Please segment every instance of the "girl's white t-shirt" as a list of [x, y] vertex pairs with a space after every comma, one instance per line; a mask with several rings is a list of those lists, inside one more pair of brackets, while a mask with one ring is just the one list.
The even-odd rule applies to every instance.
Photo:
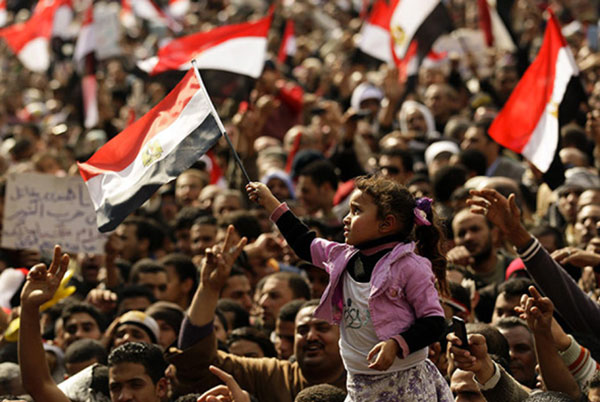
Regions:
[[413, 352], [403, 359], [396, 356], [393, 364], [385, 371], [380, 371], [369, 368], [368, 353], [379, 341], [372, 323], [368, 305], [368, 300], [371, 287], [370, 283], [363, 283], [355, 281], [347, 272], [343, 272], [343, 293], [344, 297], [343, 310], [343, 317], [340, 327], [340, 351], [346, 370], [351, 374], [360, 374], [375, 375], [405, 370], [415, 366], [427, 357], [427, 347]]

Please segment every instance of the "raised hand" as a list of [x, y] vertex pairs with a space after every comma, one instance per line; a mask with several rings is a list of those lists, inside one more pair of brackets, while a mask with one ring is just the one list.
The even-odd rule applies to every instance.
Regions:
[[223, 381], [225, 385], [219, 385], [207, 391], [199, 397], [197, 402], [250, 402], [250, 397], [248, 392], [244, 391], [230, 374], [214, 366], [210, 366], [209, 370]]
[[233, 225], [229, 225], [223, 244], [224, 245], [216, 245], [211, 248], [206, 250], [206, 253], [201, 265], [201, 282], [202, 286], [217, 292], [220, 292], [230, 274], [231, 269], [235, 261], [238, 257], [247, 241], [244, 236], [235, 246], [232, 234], [234, 229]]
[[460, 346], [461, 340], [453, 333], [446, 335], [449, 342], [449, 351], [452, 362], [457, 368], [475, 373], [477, 379], [480, 383], [484, 383], [488, 381], [494, 373], [494, 367], [490, 356], [489, 356], [485, 337], [479, 334], [471, 334], [468, 336], [469, 348], [465, 349]]
[[542, 297], [535, 287], [531, 286], [529, 288], [530, 295], [532, 296], [522, 295], [520, 308], [515, 310], [520, 311], [520, 316], [526, 320], [529, 327], [534, 333], [540, 333], [547, 335], [552, 333], [552, 316], [554, 308], [552, 301], [546, 297]]
[[31, 268], [27, 276], [27, 279], [21, 293], [21, 305], [24, 307], [39, 307], [52, 298], [59, 287], [61, 281], [67, 270], [69, 262], [69, 257], [66, 253], [61, 255], [61, 248], [57, 244], [54, 249], [53, 261], [48, 269], [45, 264], [37, 264]]
[[467, 205], [471, 206], [471, 212], [483, 215], [491, 222], [499, 228], [515, 246], [522, 247], [529, 241], [531, 237], [521, 223], [520, 216], [520, 211], [516, 203], [514, 194], [511, 194], [508, 199], [494, 189], [484, 189], [480, 190], [470, 190], [471, 197], [467, 201]]
[[246, 185], [246, 189], [248, 196], [250, 200], [257, 203], [267, 210], [270, 215], [280, 204], [279, 200], [274, 196], [266, 185], [262, 183], [258, 182], [251, 182]]

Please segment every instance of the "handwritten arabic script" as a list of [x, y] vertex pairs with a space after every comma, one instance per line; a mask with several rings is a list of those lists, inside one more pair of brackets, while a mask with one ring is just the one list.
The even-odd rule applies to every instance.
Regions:
[[80, 177], [58, 177], [36, 173], [8, 174], [2, 232], [2, 247], [20, 249], [36, 249], [46, 253], [50, 252], [56, 244], [60, 244], [65, 251], [71, 252], [102, 253], [106, 236], [97, 230], [95, 212], [84, 183]]

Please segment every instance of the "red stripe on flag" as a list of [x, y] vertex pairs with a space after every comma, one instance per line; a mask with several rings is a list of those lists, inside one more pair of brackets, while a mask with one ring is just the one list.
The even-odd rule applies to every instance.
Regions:
[[139, 153], [141, 148], [156, 135], [169, 126], [177, 118], [193, 96], [197, 93], [200, 88], [198, 81], [194, 74], [193, 70], [190, 70], [174, 90], [169, 93], [163, 100], [145, 115], [108, 142], [101, 148], [86, 162], [79, 165], [81, 174], [85, 181], [107, 171], [121, 171], [132, 163]]
[[501, 112], [497, 116], [490, 128], [489, 133], [498, 143], [516, 152], [520, 153], [527, 144], [542, 115], [545, 111], [552, 95], [556, 71], [556, 63], [559, 50], [567, 45], [553, 15], [548, 22], [542, 46], [537, 56], [513, 91]]
[[281, 63], [285, 63], [286, 59], [288, 55], [288, 49], [287, 49], [289, 42], [294, 36], [294, 27], [293, 20], [289, 19], [291, 20], [287, 20], [283, 36], [280, 47], [278, 53], [278, 61]]

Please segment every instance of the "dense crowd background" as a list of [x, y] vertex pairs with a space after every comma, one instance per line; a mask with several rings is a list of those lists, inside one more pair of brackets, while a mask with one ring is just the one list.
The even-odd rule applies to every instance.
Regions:
[[[277, 3], [268, 42], [269, 60], [245, 97], [214, 97], [219, 113], [252, 180], [262, 182], [320, 237], [343, 242], [343, 220], [356, 176], [378, 173], [407, 187], [415, 197], [431, 197], [444, 228], [449, 290], [439, 295], [448, 320], [457, 315], [466, 321], [471, 344], [468, 355], [451, 334], [430, 345], [429, 357], [447, 380], [457, 400], [518, 401], [533, 397], [537, 390], [559, 391], [536, 400], [600, 400], [600, 309], [598, 305], [600, 262], [600, 102], [597, 0], [515, 0], [509, 12], [517, 50], [513, 53], [483, 45], [483, 39], [473, 45], [435, 47], [444, 57], [424, 60], [416, 79], [400, 82], [397, 69], [364, 55], [356, 45], [371, 2], [286, 0]], [[159, 191], [110, 235], [103, 255], [70, 255], [76, 293], [40, 313], [40, 329], [51, 378], [57, 383], [92, 364], [103, 363], [112, 349], [131, 341], [157, 344], [176, 369], [170, 369], [168, 391], [159, 395], [160, 400], [205, 391], [218, 382], [207, 366], [219, 363], [257, 400], [343, 400], [345, 373], [339, 356], [337, 327], [307, 319], [327, 286], [328, 274], [295, 255], [263, 209], [249, 201], [244, 190], [246, 182], [224, 139], [213, 149], [214, 159], [204, 158]], [[52, 175], [77, 175], [76, 161], [85, 161], [93, 152], [160, 101], [184, 73], [172, 72], [150, 77], [135, 67], [136, 61], [154, 55], [158, 46], [174, 35], [166, 26], [144, 20], [119, 31], [120, 54], [97, 61], [99, 124], [84, 129], [80, 72], [71, 57], [86, 3], [77, 0], [71, 38], [52, 39], [53, 63], [46, 74], [27, 71], [5, 44], [0, 41], [0, 174], [35, 171]], [[486, 132], [542, 43], [547, 6], [553, 9], [575, 58], [586, 95], [574, 119], [561, 127], [558, 153], [564, 167], [564, 180], [551, 181], [522, 157], [497, 145]], [[270, 5], [262, 1], [194, 0], [182, 22], [182, 35], [263, 17]], [[0, 331], [21, 314], [19, 294], [25, 280], [21, 268], [51, 260], [37, 251], [1, 249], [0, 254]], [[219, 281], [217, 306], [202, 305], [200, 269], [207, 270], [206, 250], [223, 243], [232, 224], [231, 245], [244, 236], [248, 241], [227, 277]], [[16, 343], [4, 336], [0, 348], [0, 396], [34, 395], [37, 386], [19, 365]], [[480, 35], [477, 1], [451, 0], [445, 3], [456, 27], [448, 43]], [[276, 58], [287, 19], [295, 22], [296, 52], [281, 62]], [[182, 322], [202, 323], [202, 314], [214, 315], [214, 332], [182, 336]], [[8, 0], [10, 21], [25, 21], [32, 3]], [[212, 351], [213, 335], [221, 351], [249, 358], [275, 358], [259, 364]], [[88, 390], [98, 398], [115, 398], [113, 390], [91, 385]], [[309, 392], [299, 391], [322, 382], [341, 388], [318, 387]], [[473, 204], [485, 213], [473, 213]]]

